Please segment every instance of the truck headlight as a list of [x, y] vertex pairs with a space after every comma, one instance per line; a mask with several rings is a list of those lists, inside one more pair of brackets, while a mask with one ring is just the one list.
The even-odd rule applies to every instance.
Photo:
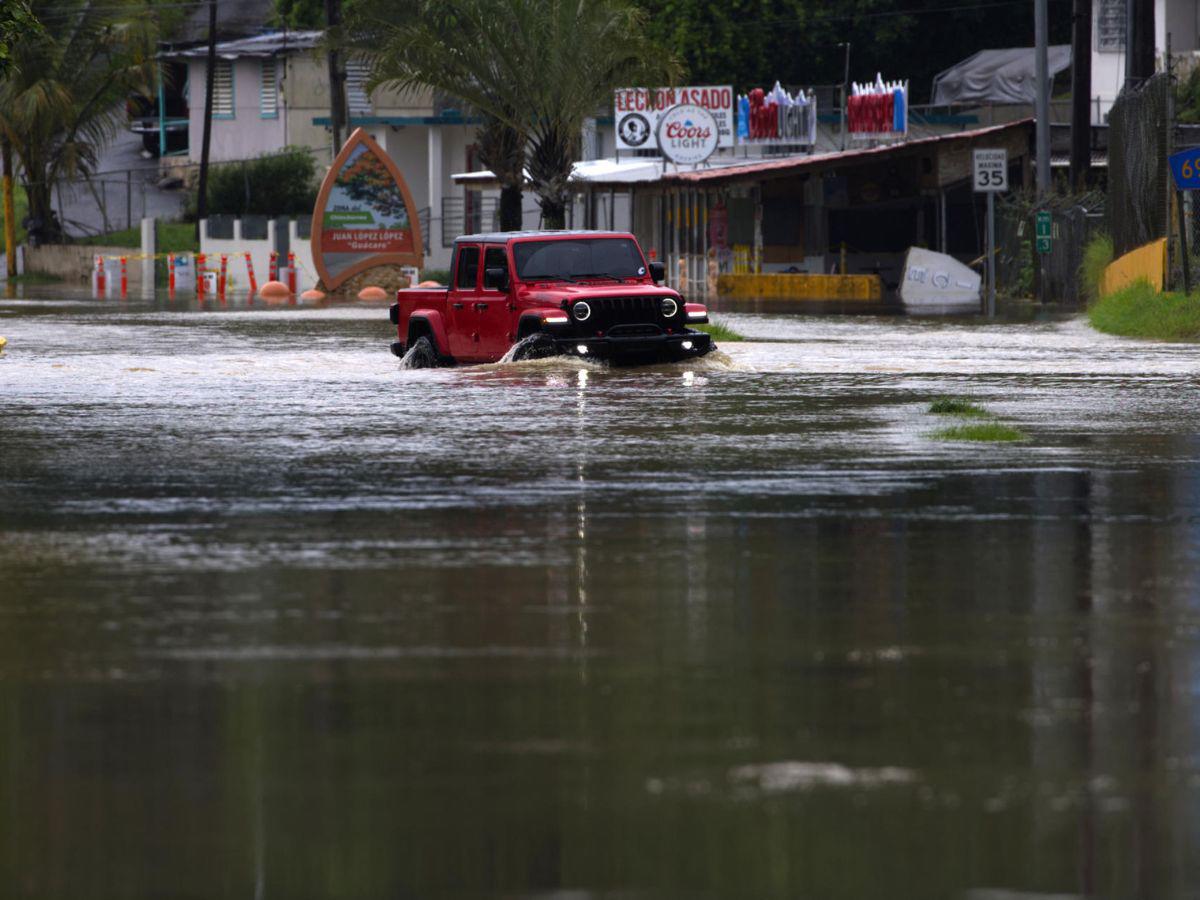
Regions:
[[572, 308], [572, 313], [577, 321], [582, 322], [590, 318], [591, 312], [590, 305], [584, 301], [578, 301]]
[[674, 299], [670, 298], [663, 298], [660, 305], [661, 312], [664, 318], [672, 318], [678, 313], [678, 305]]

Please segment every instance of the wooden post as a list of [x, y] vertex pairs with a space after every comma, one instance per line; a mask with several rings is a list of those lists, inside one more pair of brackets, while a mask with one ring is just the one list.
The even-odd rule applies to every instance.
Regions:
[[6, 276], [11, 279], [17, 275], [16, 262], [15, 231], [15, 206], [13, 196], [13, 177], [12, 148], [6, 140], [1, 147], [3, 171], [2, 177], [4, 221], [4, 241], [6, 257]]

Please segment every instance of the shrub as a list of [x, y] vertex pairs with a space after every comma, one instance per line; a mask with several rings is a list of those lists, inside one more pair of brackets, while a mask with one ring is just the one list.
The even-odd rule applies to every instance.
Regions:
[[[280, 153], [261, 156], [252, 160], [213, 166], [210, 171], [207, 194], [209, 215], [256, 216], [312, 215], [318, 189], [315, 164], [312, 154], [303, 147], [286, 147]], [[198, 192], [194, 190], [188, 204], [190, 213], [195, 214]]]
[[1080, 276], [1089, 303], [1093, 303], [1100, 299], [1102, 281], [1105, 270], [1114, 259], [1114, 250], [1112, 238], [1108, 234], [1098, 233], [1092, 237], [1084, 247], [1080, 269]]
[[1090, 322], [1097, 330], [1114, 335], [1172, 340], [1200, 340], [1200, 297], [1173, 293], [1159, 293], [1148, 281], [1140, 280], [1101, 299], [1090, 307], [1088, 313]]

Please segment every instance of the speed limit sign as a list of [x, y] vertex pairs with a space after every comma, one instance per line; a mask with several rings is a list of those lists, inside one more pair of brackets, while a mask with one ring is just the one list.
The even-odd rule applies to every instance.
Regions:
[[1004, 192], [1008, 190], [1008, 178], [1007, 151], [1003, 149], [974, 149], [973, 154], [973, 186], [975, 192]]

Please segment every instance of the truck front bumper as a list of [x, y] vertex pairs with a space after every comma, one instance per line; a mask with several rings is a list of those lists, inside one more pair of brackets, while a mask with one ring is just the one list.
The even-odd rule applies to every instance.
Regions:
[[586, 337], [554, 336], [559, 351], [565, 355], [608, 360], [618, 362], [675, 361], [703, 356], [715, 348], [708, 334], [696, 331], [687, 331], [680, 334], [643, 335], [624, 337]]

